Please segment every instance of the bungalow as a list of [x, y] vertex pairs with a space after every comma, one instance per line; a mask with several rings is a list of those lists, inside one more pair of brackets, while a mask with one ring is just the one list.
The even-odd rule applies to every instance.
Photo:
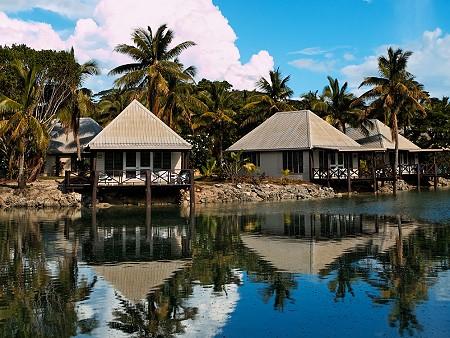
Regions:
[[276, 177], [282, 176], [282, 171], [288, 169], [291, 178], [296, 178], [308, 181], [312, 180], [318, 174], [313, 170], [320, 169], [334, 170], [335, 172], [346, 171], [345, 167], [358, 169], [358, 153], [362, 149], [361, 145], [351, 138], [329, 124], [321, 118], [309, 110], [278, 112], [243, 137], [227, 149], [227, 151], [242, 151], [267, 176]]
[[[366, 128], [353, 128], [351, 127], [346, 129], [346, 134], [361, 145], [365, 149], [369, 148], [378, 153], [377, 160], [377, 166], [387, 164], [391, 166], [394, 164], [395, 148], [395, 144], [393, 140], [391, 128], [386, 125], [377, 119], [370, 119]], [[419, 162], [418, 154], [422, 149], [400, 134], [399, 135], [399, 165], [417, 165]], [[360, 160], [364, 160], [362, 156]]]
[[[68, 132], [66, 128], [64, 128], [60, 122], [57, 122], [50, 133], [50, 142], [44, 167], [44, 176], [60, 176], [61, 171], [76, 170], [75, 165], [77, 157], [77, 148], [72, 132]], [[96, 121], [91, 118], [85, 117], [87, 118], [80, 118], [79, 125], [79, 135], [82, 154], [82, 158], [87, 159], [89, 156], [86, 150], [86, 145], [103, 129]]]
[[136, 184], [142, 183], [145, 179], [145, 172], [149, 170], [152, 172], [152, 183], [180, 184], [179, 179], [187, 165], [188, 155], [192, 146], [140, 103], [134, 100], [109, 124], [94, 138], [90, 141], [88, 146], [93, 156], [93, 170], [99, 174], [99, 184], [113, 185]]

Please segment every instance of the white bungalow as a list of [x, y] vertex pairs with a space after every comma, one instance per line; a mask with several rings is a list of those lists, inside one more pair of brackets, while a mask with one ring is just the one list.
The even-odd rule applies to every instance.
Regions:
[[100, 174], [100, 183], [122, 184], [129, 183], [142, 179], [146, 170], [150, 170], [156, 176], [160, 175], [160, 179], [170, 183], [170, 173], [175, 173], [187, 168], [187, 156], [192, 146], [140, 103], [135, 100], [129, 105], [88, 144], [94, 159], [93, 169]]
[[316, 177], [315, 168], [346, 172], [346, 168], [358, 169], [358, 153], [362, 148], [360, 144], [329, 124], [321, 118], [309, 110], [278, 112], [243, 137], [227, 149], [227, 151], [243, 151], [245, 156], [249, 157], [254, 164], [259, 167], [261, 172], [270, 177], [281, 177], [283, 170], [288, 169], [291, 177], [308, 181]]

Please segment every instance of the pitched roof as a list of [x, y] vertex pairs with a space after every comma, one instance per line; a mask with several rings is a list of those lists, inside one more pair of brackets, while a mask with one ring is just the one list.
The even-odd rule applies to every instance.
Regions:
[[179, 150], [187, 150], [191, 149], [191, 145], [135, 99], [128, 106], [89, 143], [89, 147], [96, 150], [107, 149], [143, 149], [158, 150], [162, 149]]
[[[386, 125], [377, 119], [371, 119], [370, 122], [371, 122], [366, 131], [360, 128], [347, 128], [346, 133], [347, 135], [359, 143], [364, 148], [377, 148], [385, 150], [390, 149], [395, 149], [395, 143], [393, 142], [391, 128]], [[412, 142], [403, 136], [399, 134], [399, 150], [419, 150], [420, 148]]]
[[118, 291], [126, 298], [131, 301], [136, 302], [146, 298], [147, 294], [151, 291], [157, 289], [174, 275], [176, 271], [183, 269], [189, 262], [177, 260], [178, 261], [159, 261], [132, 263], [133, 262], [114, 265], [101, 265], [93, 266], [96, 273], [102, 276]]
[[316, 148], [339, 149], [360, 148], [359, 144], [329, 124], [311, 111], [307, 110], [284, 112], [278, 112], [243, 137], [226, 150], [231, 151], [237, 151], [241, 150], [254, 151], [267, 151], [297, 149], [311, 149]]
[[[77, 152], [76, 145], [72, 132], [66, 130], [59, 121], [57, 122], [50, 133], [50, 138], [51, 138], [49, 146], [47, 153], [51, 155], [62, 154], [73, 154]], [[79, 125], [79, 133], [81, 149], [87, 146], [88, 143], [98, 134], [102, 131], [102, 127], [94, 120], [91, 118], [80, 118]]]

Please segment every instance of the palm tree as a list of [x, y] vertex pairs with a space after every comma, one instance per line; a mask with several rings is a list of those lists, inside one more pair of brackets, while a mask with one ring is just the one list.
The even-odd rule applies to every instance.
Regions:
[[419, 101], [424, 95], [418, 87], [418, 83], [414, 80], [414, 76], [406, 70], [408, 60], [412, 53], [408, 51], [404, 52], [401, 48], [394, 51], [390, 46], [387, 56], [380, 56], [378, 59], [378, 67], [380, 76], [366, 77], [359, 87], [367, 86], [371, 86], [371, 89], [361, 95], [360, 99], [372, 101], [369, 109], [383, 111], [386, 124], [389, 124], [392, 130], [392, 135], [395, 145], [395, 154], [393, 176], [394, 176], [393, 189], [394, 196], [397, 191], [397, 173], [399, 152], [398, 145], [399, 128], [398, 123], [399, 112], [406, 107], [424, 112], [425, 110]]
[[13, 64], [14, 68], [23, 84], [23, 90], [18, 100], [14, 100], [3, 95], [0, 95], [0, 114], [11, 114], [7, 120], [2, 120], [0, 126], [0, 137], [8, 133], [11, 141], [17, 145], [17, 149], [19, 153], [19, 170], [17, 178], [19, 188], [22, 189], [26, 187], [25, 166], [25, 153], [29, 145], [34, 145], [40, 151], [44, 152], [48, 145], [49, 137], [47, 130], [38, 120], [33, 114], [38, 104], [40, 96], [43, 95], [43, 90], [39, 84], [42, 75], [36, 66], [29, 66], [16, 59]]
[[175, 76], [168, 76], [168, 93], [165, 98], [162, 110], [161, 119], [174, 130], [181, 131], [183, 125], [187, 127], [191, 132], [193, 128], [192, 117], [196, 112], [204, 112], [207, 110], [207, 106], [199, 99], [194, 94], [193, 79], [195, 75], [196, 71], [195, 67], [191, 66], [183, 70], [183, 74], [190, 79], [187, 81]]
[[183, 73], [180, 63], [175, 60], [183, 51], [196, 44], [191, 41], [185, 41], [173, 47], [170, 46], [174, 38], [174, 34], [172, 30], [168, 29], [166, 25], [161, 25], [154, 34], [151, 28], [147, 26], [147, 30], [140, 28], [133, 31], [132, 38], [134, 45], [122, 44], [116, 46], [115, 51], [126, 55], [132, 58], [134, 62], [118, 66], [110, 71], [110, 75], [123, 75], [115, 81], [116, 87], [135, 88], [146, 91], [147, 103], [150, 109], [159, 117], [160, 111], [160, 97], [168, 95], [169, 89], [168, 77], [170, 76], [182, 79], [190, 79], [187, 75]]
[[329, 84], [324, 88], [321, 99], [314, 101], [312, 104], [312, 109], [322, 114], [324, 119], [330, 124], [339, 129], [344, 133], [346, 132], [346, 124], [355, 124], [355, 122], [360, 120], [359, 116], [362, 116], [362, 111], [361, 107], [355, 104], [356, 100], [355, 96], [347, 91], [348, 84], [346, 81], [341, 87], [338, 80], [328, 76]]
[[99, 93], [95, 96], [100, 96], [96, 111], [97, 115], [96, 117], [98, 121], [105, 125], [115, 118], [121, 112], [128, 106], [132, 99], [136, 97], [132, 91], [117, 89], [113, 89], [107, 90]]
[[198, 98], [204, 103], [207, 108], [207, 110], [198, 117], [197, 128], [206, 128], [213, 133], [215, 148], [215, 154], [219, 159], [220, 165], [223, 165], [223, 140], [226, 126], [228, 126], [236, 123], [233, 118], [236, 113], [233, 109], [233, 92], [228, 91], [230, 86], [227, 82], [208, 82], [205, 89], [198, 94]]
[[[73, 83], [70, 89], [70, 93], [65, 105], [60, 111], [59, 117], [61, 122], [66, 129], [72, 131], [74, 139], [76, 143], [77, 151], [77, 160], [81, 161], [81, 148], [79, 136], [79, 121], [81, 116], [86, 116], [88, 113], [93, 111], [95, 107], [92, 101], [92, 93], [89, 89], [81, 87], [87, 77], [100, 74], [100, 69], [96, 61], [90, 60], [85, 63], [80, 65], [78, 71], [77, 81]], [[70, 53], [75, 60], [74, 49], [72, 48]]]
[[288, 85], [290, 78], [290, 76], [283, 77], [278, 67], [276, 70], [269, 72], [269, 80], [263, 77], [256, 83], [256, 87], [262, 93], [251, 96], [248, 103], [244, 106], [243, 110], [251, 111], [253, 115], [251, 115], [242, 123], [245, 125], [259, 122], [279, 111], [286, 111], [295, 109], [289, 104], [288, 100], [293, 94], [293, 90]]

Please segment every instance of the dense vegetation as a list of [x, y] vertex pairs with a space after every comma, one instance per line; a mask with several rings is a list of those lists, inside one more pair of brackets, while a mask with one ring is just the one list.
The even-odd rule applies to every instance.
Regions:
[[406, 68], [411, 52], [389, 48], [386, 55], [379, 58], [379, 74], [361, 80], [361, 86], [368, 90], [359, 98], [349, 92], [347, 82], [341, 85], [338, 80], [328, 77], [328, 83], [321, 93], [311, 91], [295, 99], [289, 84], [290, 76], [284, 76], [278, 67], [270, 72], [269, 77], [258, 80], [253, 91], [236, 90], [226, 81], [195, 80], [196, 70], [194, 66], [181, 64], [178, 57], [195, 43], [191, 41], [173, 45], [174, 33], [164, 25], [153, 31], [150, 27], [137, 29], [132, 34], [131, 44], [120, 44], [114, 50], [130, 57], [132, 61], [111, 70], [110, 75], [117, 76], [114, 88], [95, 94], [82, 86], [87, 76], [99, 74], [99, 70], [94, 60], [84, 64], [77, 63], [73, 51], [36, 51], [24, 46], [0, 47], [0, 161], [4, 174], [11, 178], [17, 178], [22, 187], [26, 180], [34, 180], [41, 169], [49, 139], [49, 134], [57, 118], [62, 121], [68, 132], [72, 132], [77, 140], [78, 121], [81, 116], [91, 116], [104, 126], [117, 116], [133, 99], [138, 99], [167, 124], [193, 144], [193, 167], [198, 168], [214, 165], [221, 169], [224, 159], [224, 149], [276, 112], [303, 109], [310, 109], [343, 132], [347, 126], [365, 126], [368, 118], [378, 118], [392, 127], [394, 140], [402, 133], [422, 147], [450, 147], [450, 106], [448, 98], [431, 98], [422, 86]]

